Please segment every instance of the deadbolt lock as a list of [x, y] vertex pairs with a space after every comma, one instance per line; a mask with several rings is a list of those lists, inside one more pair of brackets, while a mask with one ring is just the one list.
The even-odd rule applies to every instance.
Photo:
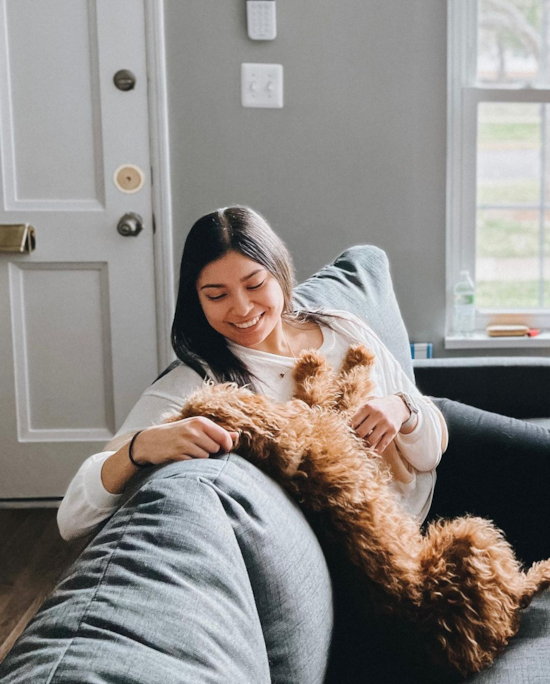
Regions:
[[116, 72], [113, 78], [114, 83], [117, 88], [122, 91], [127, 91], [131, 90], [135, 87], [136, 83], [136, 77], [131, 71], [126, 69], [123, 69]]

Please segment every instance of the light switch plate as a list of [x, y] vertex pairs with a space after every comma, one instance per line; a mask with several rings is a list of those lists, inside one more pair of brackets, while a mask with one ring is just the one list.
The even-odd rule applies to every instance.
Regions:
[[241, 98], [243, 107], [278, 108], [283, 108], [283, 68], [280, 64], [246, 63], [241, 64]]

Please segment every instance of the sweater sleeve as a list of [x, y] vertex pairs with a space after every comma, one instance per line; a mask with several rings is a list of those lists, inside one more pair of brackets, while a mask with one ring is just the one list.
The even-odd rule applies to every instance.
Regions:
[[375, 365], [375, 371], [378, 388], [381, 396], [388, 396], [400, 391], [408, 393], [415, 401], [419, 408], [418, 420], [414, 430], [408, 434], [398, 433], [396, 439], [402, 454], [415, 469], [420, 472], [427, 472], [433, 470], [438, 464], [443, 453], [447, 449], [448, 432], [445, 420], [442, 414], [428, 397], [423, 396], [405, 373], [400, 364], [378, 337], [360, 318], [349, 315], [350, 322], [355, 328], [355, 335], [374, 352], [376, 358]]
[[106, 459], [116, 451], [105, 451], [91, 456], [84, 462], [71, 482], [58, 510], [57, 521], [60, 534], [64, 540], [69, 541], [89, 534], [105, 519], [111, 515], [117, 508], [122, 495], [109, 493], [103, 486], [101, 479], [101, 468]]
[[105, 446], [104, 450], [89, 457], [80, 467], [70, 484], [58, 510], [57, 521], [61, 537], [67, 541], [91, 534], [101, 522], [112, 515], [121, 504], [123, 494], [114, 494], [105, 489], [101, 476], [102, 467], [106, 460], [129, 441], [136, 431], [162, 423], [168, 415], [176, 413], [185, 404], [185, 398], [202, 384], [200, 376], [187, 367], [177, 367], [166, 376], [146, 390], [142, 395], [111, 442]]
[[412, 432], [405, 434], [398, 432], [396, 440], [402, 454], [417, 471], [424, 472], [431, 471], [438, 465], [442, 455], [447, 446], [448, 436], [447, 427], [443, 416], [431, 400], [423, 396], [404, 372], [395, 358], [387, 348], [380, 342], [380, 347], [378, 353], [381, 364], [384, 368], [386, 396], [402, 391], [408, 393], [415, 401], [419, 409], [417, 424]]

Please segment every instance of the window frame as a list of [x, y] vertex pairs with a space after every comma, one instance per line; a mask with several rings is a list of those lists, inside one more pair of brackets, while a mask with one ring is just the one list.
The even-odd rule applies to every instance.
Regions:
[[[446, 260], [446, 286], [447, 294], [446, 337], [453, 337], [453, 290], [462, 270], [468, 270], [476, 282], [476, 220], [477, 148], [477, 107], [480, 102], [505, 102], [550, 103], [550, 88], [492, 87], [475, 86], [477, 66], [477, 14], [478, 0], [448, 0], [447, 113]], [[476, 331], [484, 331], [487, 325], [494, 323], [524, 323], [532, 327], [550, 327], [550, 308], [538, 309], [476, 309]]]

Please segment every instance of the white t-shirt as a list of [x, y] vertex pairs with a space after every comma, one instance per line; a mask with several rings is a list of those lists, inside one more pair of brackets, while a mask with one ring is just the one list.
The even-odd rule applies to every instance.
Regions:
[[[412, 467], [413, 478], [406, 484], [399, 482], [391, 483], [405, 508], [423, 522], [430, 508], [436, 477], [435, 469], [447, 445], [448, 435], [444, 417], [429, 399], [421, 395], [394, 357], [371, 329], [359, 318], [345, 311], [326, 311], [331, 318], [333, 329], [322, 325], [323, 343], [318, 350], [335, 370], [339, 368], [350, 344], [363, 342], [376, 357], [371, 376], [375, 383], [374, 395], [381, 397], [404, 391], [413, 396], [419, 407], [418, 423], [410, 434], [398, 433], [396, 439], [401, 453]], [[70, 484], [58, 511], [57, 519], [61, 535], [66, 541], [91, 533], [98, 524], [113, 514], [120, 504], [123, 494], [112, 494], [104, 488], [101, 478], [101, 471], [104, 461], [125, 444], [136, 431], [161, 423], [170, 414], [179, 413], [189, 395], [203, 384], [202, 378], [187, 365], [179, 365], [145, 390], [120, 429], [104, 451], [91, 456], [83, 463]], [[275, 400], [286, 401], [292, 397], [294, 387], [291, 370], [295, 363], [295, 359], [247, 348], [229, 341], [230, 348], [256, 377], [255, 384], [257, 390]]]

